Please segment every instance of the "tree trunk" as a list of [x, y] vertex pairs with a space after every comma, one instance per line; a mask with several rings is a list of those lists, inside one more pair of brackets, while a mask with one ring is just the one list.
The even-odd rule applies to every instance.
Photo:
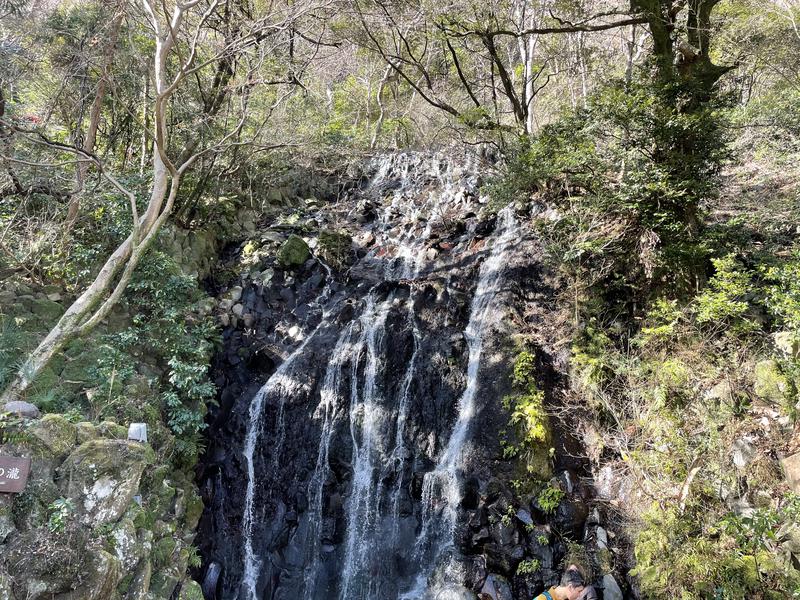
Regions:
[[[105, 98], [111, 67], [113, 63], [119, 33], [124, 15], [123, 5], [119, 4], [116, 8], [110, 27], [103, 54], [101, 68], [94, 99], [90, 108], [88, 128], [81, 148], [88, 154], [93, 154], [96, 144], [97, 132], [99, 127], [103, 102]], [[76, 168], [76, 191], [71, 197], [69, 202], [66, 223], [67, 231], [71, 230], [77, 218], [86, 175], [90, 164], [86, 161], [78, 161]]]
[[370, 142], [370, 150], [375, 148], [382, 129], [385, 118], [385, 107], [382, 96], [387, 82], [391, 73], [391, 66], [387, 66], [379, 83], [377, 94], [377, 102], [379, 109], [379, 115], [372, 134]]
[[134, 227], [131, 233], [109, 257], [91, 284], [70, 306], [40, 344], [28, 356], [0, 397], [0, 404], [22, 397], [55, 354], [79, 335], [86, 335], [104, 319], [119, 299], [142, 255], [155, 239], [157, 232], [169, 215], [177, 193], [181, 172], [170, 166], [166, 158], [166, 105], [175, 89], [175, 85], [168, 86], [166, 76], [166, 64], [185, 10], [179, 6], [174, 9], [172, 20], [166, 34], [160, 36], [156, 27], [156, 46], [154, 59], [154, 79], [156, 86], [156, 96], [153, 107], [154, 121], [156, 129], [153, 147], [153, 183], [146, 211], [140, 221], [135, 213], [135, 205], [132, 205]]

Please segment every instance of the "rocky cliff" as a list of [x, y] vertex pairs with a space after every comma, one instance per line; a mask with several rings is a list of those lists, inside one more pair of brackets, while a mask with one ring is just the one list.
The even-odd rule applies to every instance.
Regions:
[[[201, 574], [207, 598], [469, 598], [526, 599], [555, 582], [566, 560], [580, 561], [606, 590], [606, 599], [623, 597], [614, 575], [625, 565], [614, 558], [615, 541], [602, 524], [607, 513], [596, 499], [589, 475], [567, 426], [544, 414], [557, 408], [567, 358], [556, 342], [559, 331], [552, 277], [544, 267], [531, 214], [507, 209], [497, 216], [480, 193], [480, 179], [491, 166], [467, 155], [410, 154], [389, 155], [370, 162], [352, 190], [326, 203], [310, 198], [291, 218], [266, 224], [252, 238], [230, 250], [225, 277], [216, 278], [225, 349], [215, 359], [213, 370], [221, 401], [209, 414], [208, 449], [198, 477], [205, 507], [198, 538], [204, 564]], [[515, 364], [521, 356], [529, 357], [527, 371], [528, 396], [515, 389]]]

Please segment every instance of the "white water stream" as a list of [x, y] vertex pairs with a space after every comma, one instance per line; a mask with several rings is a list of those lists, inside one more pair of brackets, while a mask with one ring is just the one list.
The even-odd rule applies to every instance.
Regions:
[[[486, 257], [481, 264], [465, 332], [468, 350], [466, 386], [458, 401], [456, 422], [432, 472], [425, 474], [417, 540], [404, 549], [399, 527], [401, 498], [405, 484], [402, 465], [411, 449], [406, 443], [409, 413], [423, 339], [415, 314], [413, 282], [424, 279], [436, 260], [427, 253], [434, 229], [459, 211], [474, 210], [477, 182], [472, 165], [454, 167], [452, 163], [409, 153], [383, 157], [368, 188], [392, 183], [391, 193], [372, 228], [377, 244], [359, 263], [368, 269], [378, 267], [382, 281], [404, 281], [409, 287], [408, 298], [394, 291], [383, 296], [376, 284], [367, 294], [359, 315], [342, 326], [325, 369], [313, 418], [321, 426], [315, 467], [307, 483], [308, 504], [302, 587], [305, 599], [327, 597], [320, 581], [325, 486], [331, 475], [330, 450], [337, 422], [347, 421], [352, 445], [352, 476], [345, 505], [346, 529], [341, 548], [341, 574], [335, 590], [341, 600], [389, 600], [400, 597], [416, 600], [426, 595], [427, 582], [437, 558], [453, 544], [454, 526], [461, 495], [460, 471], [477, 407], [476, 395], [485, 335], [498, 316], [495, 298], [501, 290], [509, 252], [519, 232], [510, 208], [500, 212], [494, 234], [486, 241]], [[244, 566], [240, 599], [258, 600], [263, 557], [256, 556], [257, 480], [264, 475], [256, 472], [256, 455], [265, 451], [261, 448], [266, 402], [277, 402], [276, 427], [268, 453], [273, 470], [277, 469], [285, 440], [283, 425], [285, 401], [298, 391], [297, 374], [305, 350], [323, 325], [333, 323], [327, 313], [320, 324], [282, 364], [251, 401], [244, 450], [248, 478], [243, 518]], [[388, 320], [394, 309], [405, 304], [406, 331], [411, 331], [413, 348], [400, 382], [393, 386], [386, 379]], [[406, 554], [405, 561], [416, 565], [414, 578], [406, 579], [407, 590], [394, 588], [390, 593], [375, 569], [385, 551]], [[384, 495], [379, 478], [388, 469], [398, 474]]]
[[458, 415], [454, 428], [434, 470], [426, 474], [423, 482], [422, 511], [422, 526], [415, 549], [418, 564], [422, 566], [414, 586], [402, 597], [409, 600], [422, 597], [428, 585], [428, 578], [437, 558], [453, 545], [458, 505], [462, 496], [460, 473], [471, 425], [477, 411], [476, 395], [485, 335], [489, 327], [498, 317], [494, 300], [502, 286], [508, 252], [518, 237], [518, 225], [509, 206], [500, 212], [489, 256], [481, 265], [477, 286], [472, 301], [469, 321], [465, 331], [468, 347], [467, 383], [458, 403]]

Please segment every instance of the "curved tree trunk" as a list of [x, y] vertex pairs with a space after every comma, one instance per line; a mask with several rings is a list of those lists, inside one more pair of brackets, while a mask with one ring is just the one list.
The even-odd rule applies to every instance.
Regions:
[[174, 10], [171, 21], [163, 34], [151, 7], [151, 15], [156, 35], [156, 45], [153, 64], [156, 96], [152, 110], [156, 129], [153, 150], [153, 181], [147, 209], [140, 219], [136, 213], [134, 196], [130, 193], [133, 224], [133, 230], [106, 261], [91, 284], [68, 308], [48, 334], [26, 359], [0, 397], [1, 404], [23, 396], [54, 355], [79, 335], [86, 335], [103, 320], [120, 297], [143, 253], [154, 240], [159, 229], [170, 214], [179, 185], [181, 172], [169, 163], [166, 152], [166, 104], [176, 88], [176, 80], [168, 85], [166, 73], [167, 60], [173, 45], [187, 6], [178, 5]]

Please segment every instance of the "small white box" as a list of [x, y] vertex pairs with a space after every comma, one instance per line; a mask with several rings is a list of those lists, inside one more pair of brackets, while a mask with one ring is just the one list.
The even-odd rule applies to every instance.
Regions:
[[135, 441], [143, 443], [147, 443], [147, 425], [144, 423], [130, 423], [128, 431], [128, 440]]

